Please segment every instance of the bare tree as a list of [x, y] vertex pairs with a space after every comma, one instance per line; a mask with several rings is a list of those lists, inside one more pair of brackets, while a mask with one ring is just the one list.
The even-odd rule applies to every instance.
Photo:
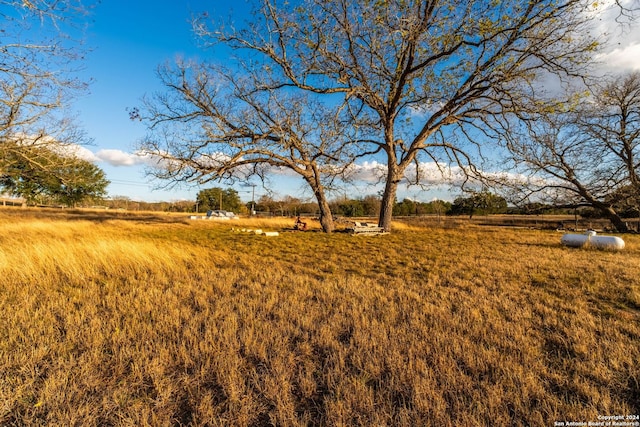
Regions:
[[161, 66], [158, 74], [167, 91], [147, 99], [142, 112], [135, 113], [150, 126], [150, 135], [140, 142], [140, 151], [157, 160], [156, 167], [151, 170], [152, 175], [173, 182], [193, 182], [204, 183], [225, 178], [245, 180], [257, 175], [262, 179], [270, 172], [283, 168], [299, 176], [309, 185], [318, 203], [322, 228], [326, 233], [334, 230], [334, 224], [326, 193], [327, 186], [331, 186], [349, 163], [348, 155], [349, 145], [342, 142], [349, 140], [350, 129], [341, 125], [341, 109], [328, 107], [300, 94], [289, 94], [264, 85], [265, 75], [248, 74], [244, 76], [212, 65], [178, 62], [176, 66]]
[[0, 40], [0, 170], [10, 166], [9, 161], [29, 161], [34, 166], [44, 167], [42, 160], [42, 153], [51, 153], [57, 160], [69, 160], [69, 156], [60, 156], [60, 150], [62, 146], [86, 141], [84, 134], [74, 126], [65, 107], [73, 95], [84, 89], [86, 85], [74, 77], [73, 68], [82, 57], [79, 41], [81, 26], [86, 10], [79, 0], [56, 1], [52, 2], [40, 0], [22, 1], [0, 0], [0, 18], [2, 22], [2, 36]]
[[530, 175], [530, 179], [517, 184], [521, 193], [520, 200], [527, 200], [533, 197], [560, 206], [591, 206], [609, 218], [617, 230], [623, 232], [628, 231], [627, 226], [616, 210], [616, 205], [623, 205], [631, 199], [640, 200], [640, 72], [606, 80], [604, 84], [595, 87], [590, 97], [580, 94], [573, 96], [573, 101], [567, 102], [562, 109], [552, 109], [528, 123], [526, 134], [512, 134], [509, 146], [515, 163], [523, 167]]
[[272, 88], [294, 88], [319, 95], [331, 96], [339, 93], [356, 111], [374, 115], [377, 137], [362, 154], [380, 153], [387, 162], [386, 182], [379, 219], [380, 225], [389, 230], [396, 192], [410, 165], [417, 164], [421, 156], [458, 163], [468, 173], [474, 172], [473, 155], [477, 148], [487, 144], [509, 130], [511, 120], [537, 106], [535, 99], [543, 94], [536, 86], [537, 81], [550, 75], [560, 78], [582, 76], [597, 44], [589, 29], [590, 12], [594, 2], [582, 0], [501, 1], [403, 0], [308, 0], [296, 3], [297, 7], [275, 0], [263, 0], [251, 23], [241, 28], [228, 27], [210, 28], [201, 20], [195, 24], [199, 34], [212, 44], [223, 44], [251, 58], [256, 67], [279, 71]]
[[578, 123], [579, 127], [589, 138], [590, 148], [602, 147], [605, 155], [602, 161], [602, 168], [608, 170], [606, 174], [614, 187], [627, 186], [640, 195], [640, 71], [610, 79], [602, 86], [596, 88], [593, 104], [586, 104], [587, 108], [584, 115]]

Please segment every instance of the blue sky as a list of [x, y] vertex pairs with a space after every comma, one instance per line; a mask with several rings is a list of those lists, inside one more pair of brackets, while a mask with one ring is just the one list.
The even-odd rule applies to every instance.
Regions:
[[[247, 0], [238, 0], [230, 5], [220, 0], [137, 0], [133, 1], [115, 0], [103, 0], [93, 11], [86, 37], [86, 44], [91, 49], [84, 64], [83, 78], [92, 80], [89, 93], [78, 99], [73, 105], [79, 123], [95, 143], [84, 150], [84, 157], [93, 161], [104, 170], [112, 184], [108, 187], [109, 196], [127, 196], [134, 200], [155, 201], [194, 200], [199, 188], [195, 186], [185, 186], [171, 190], [154, 190], [158, 183], [145, 176], [142, 160], [134, 154], [134, 145], [146, 132], [141, 122], [130, 121], [126, 109], [140, 105], [143, 96], [161, 90], [155, 71], [158, 66], [177, 57], [224, 61], [223, 52], [204, 49], [195, 37], [190, 22], [193, 15], [206, 11], [211, 19], [225, 19], [232, 15], [236, 21], [245, 19], [250, 8]], [[621, 35], [615, 48], [602, 55], [601, 61], [609, 67], [619, 70], [640, 70], [640, 32], [637, 27]], [[293, 177], [281, 176], [273, 179], [269, 188], [277, 196], [289, 195], [312, 199], [311, 194], [305, 190], [300, 180]], [[408, 189], [400, 189], [399, 198], [406, 197], [428, 200], [439, 198], [451, 199], [456, 196], [444, 190], [423, 191], [415, 187]], [[358, 188], [348, 190], [347, 196], [374, 194], [380, 189], [364, 184]], [[251, 196], [247, 189], [237, 186], [243, 199], [248, 200]], [[363, 170], [375, 169], [378, 165], [371, 163], [363, 165]], [[256, 198], [267, 191], [256, 186]], [[602, 20], [603, 32], [607, 31], [608, 20]], [[207, 187], [226, 184], [210, 183]]]
[[[143, 96], [161, 90], [154, 72], [159, 65], [179, 57], [191, 58], [205, 55], [210, 58], [213, 53], [202, 49], [194, 36], [190, 21], [192, 16], [206, 10], [212, 11], [211, 4], [222, 3], [203, 0], [183, 1], [137, 1], [105, 0], [93, 10], [92, 23], [87, 31], [86, 44], [91, 49], [84, 64], [83, 78], [91, 80], [89, 93], [76, 101], [73, 106], [78, 115], [78, 122], [93, 140], [93, 145], [86, 148], [92, 152], [84, 155], [96, 162], [105, 172], [112, 183], [108, 189], [110, 196], [123, 195], [136, 200], [155, 201], [166, 201], [195, 198], [198, 187], [185, 187], [168, 191], [156, 190], [157, 182], [153, 183], [144, 173], [144, 166], [137, 157], [133, 155], [135, 142], [145, 135], [144, 125], [129, 119], [127, 109], [139, 105]], [[227, 6], [221, 12], [225, 17], [230, 11]], [[243, 13], [244, 7], [238, 7], [234, 12]], [[241, 0], [239, 6], [245, 6]]]

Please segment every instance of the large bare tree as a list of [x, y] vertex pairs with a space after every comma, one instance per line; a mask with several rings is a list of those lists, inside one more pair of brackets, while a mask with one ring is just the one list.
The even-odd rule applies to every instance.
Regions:
[[146, 99], [142, 111], [138, 110], [133, 114], [148, 123], [150, 133], [139, 143], [141, 152], [156, 160], [156, 166], [151, 169], [152, 174], [171, 183], [180, 182], [193, 182], [204, 183], [225, 178], [247, 180], [254, 175], [264, 179], [267, 174], [283, 169], [301, 177], [312, 191], [319, 207], [321, 226], [326, 233], [334, 230], [333, 219], [327, 197], [327, 190], [350, 163], [349, 152], [352, 126], [342, 126], [344, 111], [339, 107], [329, 107], [301, 94], [291, 94], [266, 86], [268, 72], [255, 74], [226, 70], [218, 66], [178, 61], [176, 65], [160, 67], [158, 75], [166, 91]]
[[583, 0], [509, 0], [501, 1], [469, 0], [461, 2], [450, 0], [305, 0], [293, 3], [275, 0], [261, 0], [251, 22], [243, 26], [208, 26], [204, 19], [196, 23], [197, 32], [210, 44], [222, 44], [249, 58], [255, 69], [278, 70], [272, 88], [295, 89], [319, 95], [340, 95], [358, 111], [375, 116], [377, 137], [362, 154], [380, 153], [387, 163], [386, 180], [379, 221], [386, 230], [390, 229], [392, 210], [399, 183], [405, 179], [410, 166], [423, 156], [457, 162], [466, 171], [473, 171], [472, 148], [485, 146], [509, 129], [511, 121], [537, 105], [536, 98], [544, 96], [538, 85], [543, 77], [548, 82], [583, 76], [586, 66], [598, 44], [589, 27], [594, 2]]
[[529, 121], [524, 134], [513, 132], [508, 146], [516, 164], [529, 174], [529, 179], [516, 183], [522, 200], [539, 199], [556, 205], [593, 207], [609, 218], [618, 231], [627, 231], [627, 226], [615, 206], [640, 202], [640, 73], [635, 73], [610, 78], [593, 88], [590, 95], [581, 92], [572, 96], [572, 100]]
[[44, 167], [52, 162], [43, 162], [42, 153], [51, 153], [54, 159], [71, 161], [70, 156], [60, 156], [62, 146], [84, 142], [86, 138], [74, 125], [66, 108], [73, 95], [84, 89], [86, 85], [74, 76], [83, 54], [81, 46], [82, 24], [86, 14], [86, 9], [79, 0], [48, 1], [40, 0], [22, 1], [0, 0], [0, 19], [2, 23], [2, 36], [0, 40], [0, 171], [16, 162], [31, 162], [33, 167]]

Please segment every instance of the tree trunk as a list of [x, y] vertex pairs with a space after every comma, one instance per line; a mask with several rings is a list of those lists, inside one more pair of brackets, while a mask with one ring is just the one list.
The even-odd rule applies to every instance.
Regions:
[[388, 168], [388, 173], [385, 188], [382, 199], [379, 218], [379, 227], [383, 227], [385, 232], [391, 232], [391, 223], [398, 185], [400, 181], [396, 164], [392, 165], [390, 164]]
[[[312, 176], [305, 179], [312, 189], [319, 207], [320, 215], [320, 221], [323, 232], [328, 233], [333, 232], [335, 228], [331, 211], [323, 186], [319, 179]], [[315, 177], [319, 176], [316, 170]]]
[[320, 212], [320, 221], [322, 228], [325, 233], [329, 233], [333, 232], [335, 228], [332, 215], [329, 204], [325, 197], [323, 195], [322, 199], [318, 199], [318, 203]]
[[590, 192], [576, 180], [572, 180], [572, 184], [578, 188], [578, 193], [591, 207], [600, 211], [605, 217], [609, 219], [617, 231], [624, 233], [629, 231], [627, 225], [611, 205], [603, 202], [592, 196]]
[[613, 208], [610, 207], [606, 208], [601, 208], [602, 211], [611, 222], [618, 232], [625, 233], [629, 231], [627, 224], [622, 219]]

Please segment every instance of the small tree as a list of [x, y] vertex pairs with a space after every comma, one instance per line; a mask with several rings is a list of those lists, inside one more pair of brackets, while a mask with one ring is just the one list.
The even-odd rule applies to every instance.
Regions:
[[[87, 161], [74, 157], [57, 154], [48, 149], [39, 146], [21, 147], [20, 154], [10, 151], [6, 153], [5, 162], [5, 167], [0, 175], [0, 187], [5, 191], [25, 198], [30, 204], [40, 197], [47, 197], [68, 206], [73, 206], [85, 200], [103, 197], [106, 193], [106, 188], [109, 183], [103, 171], [95, 165]], [[27, 151], [27, 156], [23, 155]]]
[[364, 212], [364, 215], [369, 216], [378, 216], [380, 212], [380, 206], [381, 206], [379, 197], [372, 195], [367, 195], [362, 199], [362, 203]]
[[335, 206], [336, 211], [343, 215], [347, 217], [360, 217], [365, 215], [364, 207], [361, 200], [351, 199], [346, 199], [335, 202]]
[[406, 198], [401, 201], [395, 204], [394, 207], [393, 214], [399, 216], [410, 216], [419, 214], [419, 202]]
[[459, 197], [455, 199], [449, 211], [450, 215], [459, 215], [468, 214], [470, 220], [474, 214], [479, 214], [483, 215], [505, 213], [507, 210], [507, 201], [502, 197], [491, 193], [487, 191], [474, 192], [470, 197]]
[[107, 201], [107, 205], [109, 208], [118, 209], [128, 209], [132, 201], [131, 201], [130, 197], [122, 195], [115, 195], [110, 197]]
[[57, 175], [60, 176], [60, 186], [53, 194], [59, 202], [67, 206], [75, 206], [86, 201], [102, 199], [106, 194], [106, 189], [110, 182], [106, 178], [104, 172], [94, 164], [84, 160], [78, 159], [78, 160], [60, 170]]
[[205, 189], [198, 192], [196, 199], [198, 206], [198, 210], [206, 211], [213, 210], [224, 210], [234, 212], [239, 212], [242, 207], [242, 203], [237, 191], [231, 188], [225, 189], [218, 187], [207, 189]]

